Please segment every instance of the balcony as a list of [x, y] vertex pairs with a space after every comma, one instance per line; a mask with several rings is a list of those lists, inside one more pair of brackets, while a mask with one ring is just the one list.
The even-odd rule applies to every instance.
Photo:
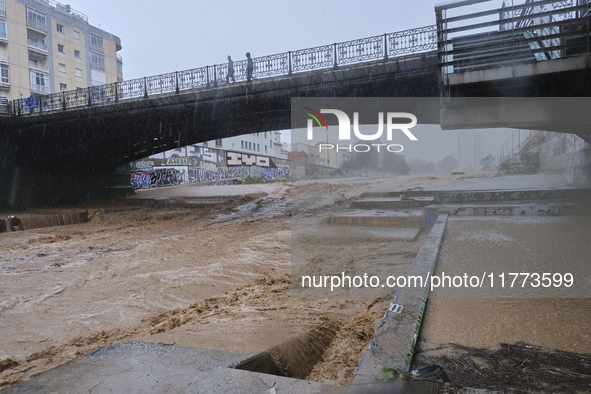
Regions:
[[95, 45], [91, 43], [90, 45], [90, 49], [95, 52], [97, 53], [104, 54], [104, 47], [101, 47], [97, 45]]
[[49, 86], [38, 85], [36, 84], [31, 84], [31, 90], [35, 92], [43, 93], [48, 94], [50, 93], [50, 89]]
[[117, 73], [118, 79], [124, 80], [123, 79], [123, 61], [121, 56], [117, 54], [116, 56], [117, 62]]
[[59, 12], [85, 22], [88, 22], [88, 17], [84, 14], [71, 8], [68, 4], [65, 5], [60, 3], [53, 0], [34, 0], [46, 6], [50, 6]]
[[0, 17], [6, 18], [6, 11], [4, 10], [0, 10]]
[[91, 62], [91, 69], [102, 71], [105, 71], [105, 66], [106, 65], [95, 62]]
[[46, 44], [43, 42], [29, 39], [27, 40], [28, 46], [28, 48], [44, 54], [47, 55], [48, 53], [48, 48]]
[[27, 28], [29, 28], [46, 34], [47, 32], [47, 27], [46, 25], [42, 25], [33, 21], [29, 20], [27, 20]]
[[10, 90], [10, 77], [1, 77], [0, 80], [0, 90]]
[[46, 73], [49, 73], [49, 67], [41, 65], [40, 65], [37, 63], [30, 60], [29, 61], [29, 68], [32, 70], [38, 71]]

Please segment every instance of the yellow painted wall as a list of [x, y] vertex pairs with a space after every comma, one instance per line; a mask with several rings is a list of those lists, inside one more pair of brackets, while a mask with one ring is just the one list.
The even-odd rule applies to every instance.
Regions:
[[[86, 49], [86, 41], [90, 39], [90, 35], [85, 33], [85, 29], [71, 24], [68, 16], [62, 15], [53, 16], [40, 7], [31, 7], [45, 14], [46, 18], [47, 31], [45, 41], [48, 46], [51, 40], [51, 47], [45, 61], [39, 60], [40, 65], [50, 68], [53, 67], [53, 91], [59, 92], [61, 83], [66, 84], [68, 90], [87, 87], [90, 79], [87, 70], [87, 63], [90, 64], [90, 54]], [[12, 100], [29, 96], [31, 92], [29, 60], [28, 36], [26, 6], [15, 0], [6, 0], [7, 43], [0, 43], [0, 60], [7, 60], [10, 68], [10, 89], [0, 88], [0, 95], [5, 96]], [[116, 59], [117, 49], [116, 42], [108, 35], [102, 35], [104, 41], [105, 71], [107, 83], [117, 82], [117, 63]], [[58, 44], [64, 45], [65, 53], [58, 53]], [[57, 24], [64, 25], [63, 33], [57, 32]], [[82, 72], [82, 76], [77, 78], [75, 72], [78, 67]], [[80, 51], [80, 59], [75, 58], [74, 53], [75, 49]], [[79, 31], [79, 39], [74, 38], [74, 30]], [[60, 64], [65, 64], [65, 73], [60, 71]], [[85, 26], [87, 32], [89, 26]]]

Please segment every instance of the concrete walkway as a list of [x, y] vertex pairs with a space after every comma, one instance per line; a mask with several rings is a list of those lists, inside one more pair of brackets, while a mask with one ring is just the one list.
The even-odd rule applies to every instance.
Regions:
[[257, 354], [252, 352], [247, 352], [179, 347], [173, 345], [153, 344], [135, 341], [131, 341], [99, 348], [58, 367], [37, 376], [23, 383], [3, 391], [3, 394], [30, 393], [58, 394], [71, 393], [89, 393], [93, 394], [110, 393], [140, 394], [153, 393], [264, 393], [274, 387], [277, 393], [295, 394], [306, 393], [343, 393], [345, 388], [332, 386], [301, 380], [235, 369], [231, 367]]

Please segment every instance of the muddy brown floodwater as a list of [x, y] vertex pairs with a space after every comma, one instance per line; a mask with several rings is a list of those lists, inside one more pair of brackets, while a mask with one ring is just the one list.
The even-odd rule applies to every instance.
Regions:
[[[348, 209], [352, 200], [363, 192], [454, 188], [465, 191], [487, 184], [508, 185], [507, 181], [489, 177], [476, 176], [412, 176], [380, 179], [362, 178], [280, 184], [199, 187], [187, 186], [143, 191], [128, 201], [87, 206], [89, 223], [0, 234], [0, 389], [6, 388], [70, 360], [97, 347], [134, 339], [184, 346], [269, 352], [279, 363], [290, 361], [301, 342], [314, 333], [325, 340], [317, 345], [324, 358], [311, 369], [300, 369], [297, 376], [320, 382], [345, 385], [349, 383], [391, 299], [299, 298], [290, 296], [292, 212], [321, 218]], [[526, 353], [550, 348], [563, 362], [555, 366], [563, 372], [574, 356], [588, 364], [590, 351], [589, 300], [562, 300], [526, 299], [494, 301], [430, 299], [426, 312], [418, 362], [459, 363], [451, 354], [470, 354], [471, 362], [505, 371], [501, 365], [511, 358], [518, 365], [549, 365], [548, 360]], [[406, 272], [424, 238], [424, 232], [416, 242], [368, 245], [394, 261], [398, 271]], [[343, 241], [325, 249], [339, 261], [352, 258]], [[446, 240], [462, 240], [462, 225], [451, 224]], [[469, 367], [456, 369], [478, 384], [480, 369], [469, 376], [468, 371], [481, 367], [469, 363]], [[586, 370], [569, 370], [570, 379], [585, 383]], [[540, 184], [538, 177], [512, 178], [513, 184]], [[470, 265], [470, 253], [463, 262], [452, 256], [451, 261]], [[483, 387], [494, 387], [494, 381], [481, 381]], [[528, 341], [530, 349], [515, 344], [520, 341]], [[580, 229], [589, 232], [584, 222], [579, 222]], [[569, 229], [570, 223], [561, 223], [562, 229]], [[563, 373], [549, 368], [549, 374]], [[563, 187], [551, 179], [553, 187]]]
[[480, 289], [476, 292], [465, 289], [431, 293], [420, 334], [419, 349], [415, 362], [416, 366], [438, 364], [445, 368], [452, 381], [459, 385], [514, 392], [590, 392], [591, 385], [591, 299], [581, 297], [589, 297], [589, 258], [591, 251], [591, 216], [526, 217], [522, 216], [498, 217], [458, 217], [449, 220], [434, 274], [460, 275], [465, 272], [470, 275], [486, 273], [532, 272], [573, 273], [575, 284], [569, 288], [542, 287], [530, 288], [519, 285], [501, 290], [499, 279], [495, 289]]
[[[0, 389], [8, 387], [103, 345], [135, 339], [188, 346], [263, 351], [282, 344], [329, 320], [338, 328], [325, 363], [316, 366], [310, 378], [327, 383], [345, 384], [349, 382], [390, 300], [295, 299], [290, 297], [290, 184], [266, 184], [216, 187], [189, 186], [144, 191], [128, 202], [88, 208], [90, 223], [1, 234], [0, 244]], [[336, 186], [321, 184], [307, 188], [323, 202], [314, 208], [332, 205], [343, 195]], [[326, 187], [334, 189], [334, 193], [326, 193]], [[352, 194], [346, 186], [343, 193]]]

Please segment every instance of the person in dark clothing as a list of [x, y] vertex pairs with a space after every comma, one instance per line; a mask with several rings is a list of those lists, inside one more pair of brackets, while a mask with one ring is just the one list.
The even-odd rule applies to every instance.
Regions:
[[253, 62], [251, 58], [251, 56], [249, 52], [246, 53], [247, 61], [247, 65], [246, 69], [247, 73], [247, 81], [251, 81], [252, 80], [254, 65], [253, 67]]
[[231, 77], [232, 79], [232, 81], [235, 82], [235, 78], [234, 73], [235, 75], [234, 67], [234, 63], [229, 54], [227, 58], [228, 60], [228, 69], [227, 78], [227, 83], [229, 83], [230, 79]]

